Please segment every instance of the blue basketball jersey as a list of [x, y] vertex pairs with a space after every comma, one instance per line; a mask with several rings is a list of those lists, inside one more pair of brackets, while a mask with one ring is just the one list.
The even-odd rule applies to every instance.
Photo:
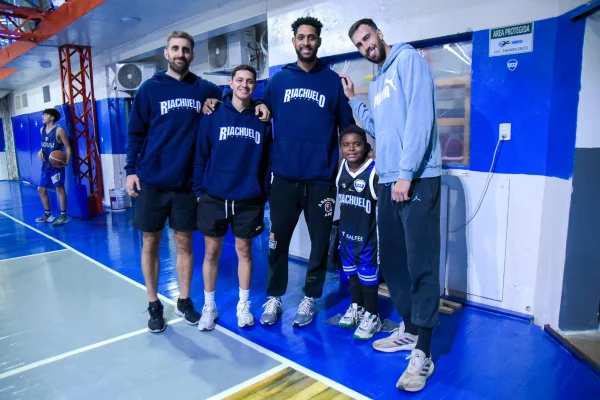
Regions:
[[348, 168], [346, 160], [343, 161], [337, 176], [336, 184], [338, 189], [338, 202], [340, 206], [339, 232], [341, 257], [343, 266], [353, 266], [357, 268], [378, 266], [376, 214], [376, 206], [377, 196], [374, 184], [375, 174], [375, 162], [369, 158], [362, 167], [354, 173]]
[[52, 152], [56, 150], [64, 151], [64, 144], [59, 142], [57, 137], [56, 132], [60, 125], [55, 125], [48, 133], [45, 125], [42, 129], [41, 136], [41, 141], [42, 153], [46, 161], [42, 162], [42, 171], [49, 171], [56, 168], [49, 162], [49, 157]]

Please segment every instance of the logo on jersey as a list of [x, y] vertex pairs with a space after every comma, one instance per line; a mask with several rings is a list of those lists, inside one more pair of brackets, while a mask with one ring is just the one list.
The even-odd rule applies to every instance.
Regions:
[[161, 115], [164, 115], [174, 109], [184, 109], [193, 110], [200, 114], [202, 107], [202, 103], [198, 100], [182, 98], [174, 99], [159, 102], [161, 111]]
[[346, 194], [339, 194], [338, 199], [341, 205], [346, 205], [358, 207], [363, 208], [367, 214], [370, 214], [372, 208], [371, 201], [362, 197], [355, 196]]
[[248, 138], [254, 140], [259, 145], [261, 140], [260, 136], [260, 132], [255, 131], [254, 129], [243, 127], [235, 127], [231, 126], [229, 127], [220, 127], [220, 131], [219, 138], [220, 141], [225, 140], [231, 137], [241, 137]]
[[319, 203], [319, 207], [323, 208], [325, 213], [325, 217], [329, 217], [333, 215], [335, 200], [331, 198], [326, 198]]
[[362, 236], [352, 235], [343, 231], [342, 232], [342, 236], [347, 239], [352, 241], [359, 242], [363, 242], [364, 240]]
[[325, 106], [326, 99], [325, 96], [316, 91], [309, 89], [300, 88], [300, 89], [297, 88], [293, 89], [286, 89], [284, 96], [284, 103], [290, 102], [292, 100], [302, 99], [314, 101], [322, 108]]
[[361, 179], [358, 179], [354, 181], [354, 187], [357, 192], [360, 193], [363, 191], [366, 186], [366, 182], [365, 181]]

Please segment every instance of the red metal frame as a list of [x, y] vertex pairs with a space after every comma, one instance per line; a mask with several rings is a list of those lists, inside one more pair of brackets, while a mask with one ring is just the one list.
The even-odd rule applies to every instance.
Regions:
[[[88, 187], [88, 205], [91, 216], [103, 212], [102, 199], [103, 194], [102, 181], [102, 171], [99, 150], [97, 130], [96, 108], [94, 91], [91, 46], [64, 45], [59, 48], [60, 67], [63, 103], [69, 105], [70, 112], [73, 125], [73, 139], [72, 147], [74, 151], [74, 163], [75, 171], [79, 181]], [[79, 72], [74, 71], [79, 66]]]
[[48, 12], [41, 12], [33, 8], [12, 6], [7, 4], [0, 4], [0, 16], [4, 16], [7, 20], [7, 23], [0, 21], [0, 38], [5, 39], [9, 39], [23, 41], [39, 42], [45, 39], [47, 35], [25, 30], [25, 25], [34, 20], [38, 20], [41, 22], [48, 14]]

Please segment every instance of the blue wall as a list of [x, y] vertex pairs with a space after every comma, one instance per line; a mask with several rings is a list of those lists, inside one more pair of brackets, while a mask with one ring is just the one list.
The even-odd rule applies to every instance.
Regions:
[[4, 152], [6, 151], [5, 149], [6, 145], [5, 141], [3, 127], [2, 120], [0, 117], [0, 152]]

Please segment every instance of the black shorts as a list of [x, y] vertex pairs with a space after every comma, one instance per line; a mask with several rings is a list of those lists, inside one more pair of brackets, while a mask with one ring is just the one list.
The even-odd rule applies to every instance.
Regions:
[[206, 194], [201, 197], [198, 204], [197, 221], [197, 228], [204, 235], [210, 237], [221, 237], [225, 236], [230, 225], [234, 236], [241, 239], [251, 239], [261, 234], [264, 230], [264, 212], [265, 200], [261, 198], [239, 201], [222, 200]]
[[169, 220], [169, 226], [172, 230], [183, 232], [192, 232], [196, 230], [195, 219], [196, 221], [197, 201], [193, 191], [185, 192], [179, 192], [154, 188], [149, 187], [142, 183], [142, 187], [139, 196], [136, 200], [136, 207], [133, 222], [133, 226], [143, 232], [160, 232], [165, 226], [167, 219]]

